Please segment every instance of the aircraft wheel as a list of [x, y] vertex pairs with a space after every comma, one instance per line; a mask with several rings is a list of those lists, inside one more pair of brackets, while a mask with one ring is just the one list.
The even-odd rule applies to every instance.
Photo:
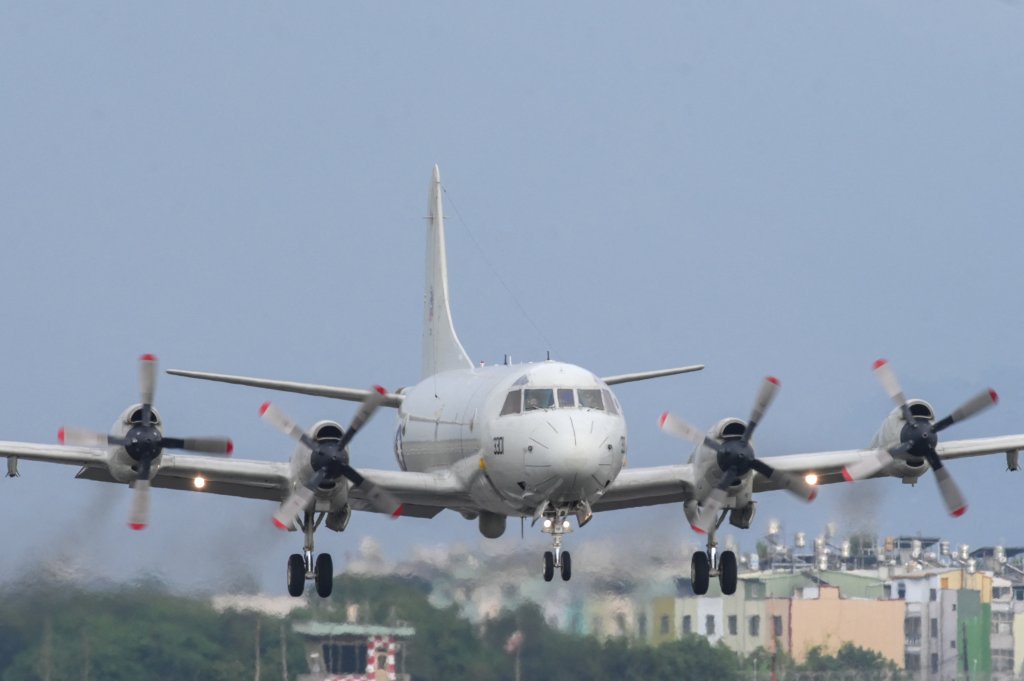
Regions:
[[315, 584], [317, 593], [321, 598], [326, 598], [331, 595], [333, 586], [333, 562], [330, 554], [322, 553], [317, 558], [315, 564]]
[[719, 580], [722, 593], [726, 595], [733, 595], [737, 589], [738, 573], [737, 561], [735, 553], [731, 551], [724, 551], [719, 558]]
[[296, 597], [302, 596], [305, 584], [305, 565], [302, 555], [298, 554], [293, 554], [288, 558], [287, 571], [287, 575], [288, 591], [291, 596]]
[[545, 552], [543, 557], [544, 561], [544, 567], [543, 574], [544, 580], [548, 582], [552, 581], [554, 574], [554, 557], [551, 551]]
[[691, 562], [691, 578], [692, 588], [695, 595], [703, 595], [707, 593], [709, 585], [710, 575], [710, 564], [706, 553], [699, 551], [693, 554]]
[[561, 577], [563, 581], [569, 581], [571, 577], [571, 554], [567, 551], [563, 551], [561, 555]]

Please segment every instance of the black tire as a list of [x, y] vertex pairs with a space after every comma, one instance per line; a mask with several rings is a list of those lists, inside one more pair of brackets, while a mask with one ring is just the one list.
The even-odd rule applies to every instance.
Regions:
[[721, 591], [725, 595], [730, 595], [734, 594], [737, 588], [738, 578], [738, 572], [737, 561], [735, 553], [731, 551], [723, 551], [719, 558], [719, 579]]
[[318, 556], [315, 562], [315, 584], [317, 593], [321, 598], [326, 598], [331, 595], [333, 586], [333, 562], [330, 554], [323, 553]]
[[693, 554], [691, 562], [691, 578], [692, 588], [695, 595], [703, 595], [707, 593], [710, 579], [710, 564], [706, 553], [699, 551]]
[[571, 554], [567, 551], [563, 551], [561, 555], [561, 577], [563, 581], [569, 581], [571, 577]]
[[305, 583], [305, 567], [302, 555], [298, 554], [293, 554], [288, 558], [287, 572], [288, 593], [294, 597], [299, 597], [303, 595]]
[[552, 581], [554, 574], [554, 557], [551, 551], [544, 552], [543, 560], [544, 564], [543, 575], [545, 581], [548, 582]]

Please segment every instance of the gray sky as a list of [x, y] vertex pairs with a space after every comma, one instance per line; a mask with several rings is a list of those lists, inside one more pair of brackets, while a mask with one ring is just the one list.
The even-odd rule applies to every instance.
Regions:
[[[463, 344], [476, 360], [542, 359], [546, 351], [604, 375], [698, 362], [709, 366], [702, 374], [623, 386], [617, 392], [628, 414], [633, 466], [681, 462], [690, 452], [656, 431], [656, 417], [667, 408], [704, 427], [729, 414], [745, 418], [762, 375], [779, 375], [783, 389], [759, 432], [760, 455], [865, 446], [891, 406], [869, 370], [875, 358], [888, 356], [910, 394], [929, 399], [942, 414], [988, 384], [1002, 394], [999, 407], [946, 433], [952, 438], [1024, 432], [1020, 256], [1024, 248], [1024, 8], [1019, 2], [563, 3], [513, 6], [492, 3], [108, 4], [4, 3], [0, 8], [0, 269], [5, 279], [0, 438], [51, 442], [62, 423], [103, 429], [136, 397], [135, 360], [144, 351], [159, 355], [161, 365], [362, 387], [378, 382], [394, 389], [418, 380], [426, 192], [432, 164], [439, 163], [445, 185], [453, 313]], [[21, 480], [0, 480], [2, 576], [55, 556], [117, 580], [157, 571], [180, 585], [223, 585], [248, 572], [275, 592], [284, 592], [284, 562], [302, 541], [272, 529], [268, 503], [155, 491], [150, 530], [127, 530], [128, 489], [73, 480], [74, 469], [24, 462]], [[944, 534], [956, 542], [1024, 544], [1018, 522], [1024, 474], [1005, 474], [1002, 456], [952, 464], [971, 505], [965, 518], [948, 520], [930, 475], [914, 489], [889, 481], [825, 490], [810, 509], [782, 494], [762, 495], [755, 527], [739, 539], [749, 549], [772, 517], [813, 534], [831, 519], [890, 533]], [[352, 404], [162, 377], [156, 400], [171, 435], [229, 433], [239, 456], [285, 460], [292, 445], [257, 419], [257, 406], [271, 396], [301, 422], [352, 416]], [[341, 558], [373, 534], [398, 558], [416, 544], [477, 543], [476, 525], [447, 512], [432, 522], [356, 516], [347, 534], [319, 533], [319, 547]], [[673, 542], [693, 541], [679, 508], [605, 514], [567, 542], [654, 530]], [[352, 446], [357, 466], [392, 468], [392, 415], [384, 413]], [[542, 536], [528, 532], [523, 551], [542, 551]], [[498, 543], [520, 543], [512, 530]]]

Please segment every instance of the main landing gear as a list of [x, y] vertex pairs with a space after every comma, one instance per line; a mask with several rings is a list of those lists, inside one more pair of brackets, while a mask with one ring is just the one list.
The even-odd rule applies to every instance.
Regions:
[[733, 551], [724, 551], [719, 554], [717, 550], [716, 531], [724, 520], [728, 511], [723, 511], [719, 518], [709, 531], [706, 551], [693, 553], [691, 564], [691, 576], [692, 588], [695, 595], [703, 595], [707, 593], [712, 575], [718, 577], [720, 588], [724, 595], [731, 595], [736, 592], [738, 581], [738, 567], [736, 555]]
[[302, 554], [293, 554], [289, 557], [287, 567], [287, 581], [289, 594], [295, 598], [303, 595], [306, 580], [313, 580], [319, 597], [325, 598], [331, 596], [333, 585], [333, 562], [330, 554], [322, 553], [313, 560], [315, 530], [320, 526], [327, 514], [305, 511], [298, 525], [304, 534], [304, 548]]
[[553, 580], [557, 567], [563, 581], [569, 581], [571, 577], [572, 563], [570, 551], [562, 550], [561, 544], [563, 535], [572, 531], [572, 526], [565, 513], [552, 513], [545, 515], [542, 531], [552, 536], [553, 550], [545, 552], [543, 558], [543, 574], [544, 580], [549, 582]]

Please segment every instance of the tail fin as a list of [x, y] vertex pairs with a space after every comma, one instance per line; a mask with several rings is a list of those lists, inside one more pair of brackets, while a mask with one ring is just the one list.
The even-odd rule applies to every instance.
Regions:
[[472, 363], [458, 339], [453, 326], [449, 302], [444, 231], [444, 223], [439, 168], [435, 164], [430, 187], [428, 209], [428, 223], [426, 261], [426, 278], [422, 356], [423, 377], [451, 370], [472, 368]]

